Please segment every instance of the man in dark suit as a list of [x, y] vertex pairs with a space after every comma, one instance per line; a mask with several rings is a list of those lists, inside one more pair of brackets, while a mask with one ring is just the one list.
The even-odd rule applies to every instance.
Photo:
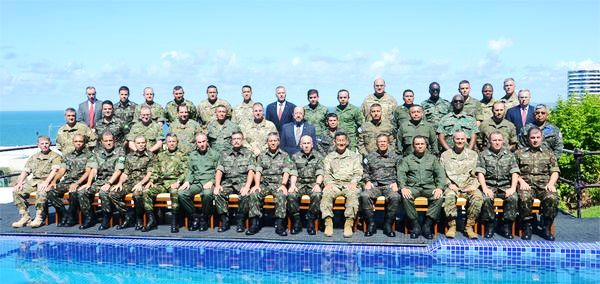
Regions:
[[295, 107], [293, 111], [293, 117], [294, 121], [283, 125], [280, 132], [281, 148], [290, 155], [292, 155], [300, 151], [299, 141], [302, 136], [307, 135], [311, 137], [316, 142], [316, 130], [314, 126], [304, 121], [304, 107]]
[[267, 106], [265, 118], [270, 121], [274, 123], [278, 131], [281, 133], [282, 126], [287, 123], [294, 121], [293, 115], [293, 111], [296, 106], [293, 103], [286, 101], [286, 89], [282, 86], [278, 86], [276, 89], [276, 93], [277, 101], [272, 103]]
[[530, 99], [531, 97], [529, 89], [525, 89], [518, 92], [519, 105], [513, 107], [507, 110], [506, 119], [513, 123], [516, 128], [516, 134], [518, 135], [523, 127], [527, 124], [534, 122], [534, 107], [530, 105]]
[[77, 115], [77, 120], [84, 123], [91, 128], [94, 129], [96, 124], [102, 119], [102, 101], [96, 100], [96, 89], [92, 86], [88, 86], [86, 89], [87, 100], [79, 104]]

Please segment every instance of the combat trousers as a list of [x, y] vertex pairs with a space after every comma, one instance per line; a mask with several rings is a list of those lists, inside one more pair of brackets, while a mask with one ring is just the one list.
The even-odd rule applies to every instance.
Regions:
[[114, 207], [117, 212], [122, 214], [127, 211], [126, 202], [125, 204], [124, 197], [130, 192], [124, 186], [122, 189], [115, 191], [100, 191], [99, 196], [102, 204], [101, 208], [104, 213], [110, 214], [113, 212], [112, 208]]
[[78, 195], [79, 205], [83, 214], [85, 215], [90, 212], [92, 212], [92, 202], [95, 198], [95, 194], [99, 192], [101, 187], [104, 183], [104, 182], [93, 183], [89, 188], [84, 190], [78, 191]]
[[405, 209], [406, 215], [410, 220], [416, 220], [418, 217], [418, 213], [416, 210], [414, 202], [416, 197], [424, 197], [428, 199], [428, 209], [425, 215], [438, 222], [441, 212], [442, 208], [443, 198], [433, 199], [433, 189], [423, 189], [411, 187], [409, 189], [413, 198], [409, 199], [403, 198], [402, 200]]
[[349, 190], [345, 184], [341, 184], [333, 183], [333, 188], [328, 190], [324, 190], [322, 196], [320, 207], [323, 219], [330, 217], [334, 217], [333, 211], [333, 207], [335, 199], [339, 196], [344, 196], [346, 200], [344, 215], [346, 218], [350, 218], [354, 219], [358, 210], [359, 203], [358, 198], [360, 190], [358, 187], [356, 190]]
[[456, 202], [458, 197], [466, 198], [467, 202], [467, 218], [475, 220], [479, 217], [481, 210], [483, 199], [481, 191], [477, 189], [467, 192], [460, 191], [457, 193], [450, 189], [446, 189], [443, 196], [444, 200], [442, 205], [446, 216], [449, 220], [457, 219], [457, 209]]
[[386, 200], [386, 210], [388, 216], [395, 216], [398, 209], [400, 197], [399, 193], [392, 190], [389, 185], [384, 185], [382, 186], [375, 186], [368, 190], [366, 189], [360, 192], [360, 198], [361, 208], [364, 210], [374, 210], [374, 201], [380, 196], [384, 196]]
[[513, 193], [510, 197], [505, 197], [505, 192], [508, 188], [499, 189], [492, 187], [488, 188], [494, 192], [494, 198], [488, 198], [490, 197], [482, 193], [483, 199], [483, 204], [481, 210], [481, 214], [480, 219], [484, 222], [491, 222], [495, 219], [494, 204], [494, 199], [495, 198], [500, 198], [504, 200], [503, 207], [503, 215], [505, 220], [510, 221], [515, 221], [518, 211], [518, 197], [517, 192]]
[[62, 209], [64, 210], [65, 207], [63, 199], [64, 195], [68, 190], [69, 186], [75, 182], [76, 181], [70, 180], [64, 180], [59, 182], [55, 188], [47, 192], [47, 201], [58, 211]]
[[275, 202], [275, 217], [282, 219], [286, 217], [286, 210], [287, 196], [282, 192], [277, 189], [282, 185], [279, 183], [269, 183], [263, 181], [261, 184], [260, 190], [254, 193], [249, 194], [248, 205], [249, 209], [248, 218], [261, 218], [263, 215], [262, 211], [262, 207], [264, 199], [267, 195], [273, 195]]
[[213, 189], [203, 189], [202, 184], [193, 184], [186, 190], [182, 191], [178, 191], [178, 197], [181, 208], [190, 216], [195, 213], [196, 210], [194, 206], [194, 197], [197, 193], [201, 195], [202, 202], [202, 206], [201, 210], [204, 215], [207, 216], [211, 214], [213, 210]]
[[30, 193], [36, 192], [36, 196], [35, 206], [36, 210], [43, 210], [45, 207], [47, 192], [43, 191], [37, 189], [37, 184], [43, 183], [43, 180], [36, 179], [32, 179], [25, 182], [21, 190], [17, 192], [18, 191], [13, 191], [13, 199], [16, 207], [20, 210], [27, 210], [28, 206], [27, 199]]
[[290, 215], [294, 215], [299, 213], [300, 202], [303, 195], [309, 195], [310, 199], [309, 211], [314, 215], [312, 216], [317, 216], [320, 209], [321, 198], [322, 194], [321, 192], [313, 192], [312, 189], [315, 184], [297, 184], [297, 191], [293, 193], [288, 192], [287, 199], [287, 209]]
[[[158, 194], [170, 192], [171, 203], [171, 207], [173, 212], [177, 212], [178, 208], [178, 200], [177, 189], [171, 189], [171, 185], [177, 180], [162, 180], [154, 184], [154, 186], [144, 190], [143, 195], [144, 208], [146, 212], [153, 211], [154, 207], [154, 200]], [[172, 196], [175, 195], [175, 198]]]
[[548, 219], [554, 219], [557, 215], [558, 211], [558, 197], [557, 192], [551, 192], [547, 191], [544, 187], [539, 187], [531, 184], [531, 190], [517, 190], [519, 195], [519, 215], [522, 220], [530, 220], [534, 218], [531, 212], [533, 203], [533, 199], [538, 198], [541, 202], [541, 215]]
[[244, 186], [243, 182], [238, 184], [228, 184], [222, 185], [222, 190], [218, 195], [214, 195], [215, 207], [216, 213], [219, 215], [228, 213], [228, 207], [229, 195], [234, 194], [239, 194], [239, 199], [238, 206], [239, 204], [238, 212], [242, 214], [248, 214], [248, 195], [242, 196], [241, 195], [239, 190]]

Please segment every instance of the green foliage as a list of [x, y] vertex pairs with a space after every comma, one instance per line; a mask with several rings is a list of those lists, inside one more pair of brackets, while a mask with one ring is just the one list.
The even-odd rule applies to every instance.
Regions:
[[594, 207], [587, 208], [582, 210], [582, 217], [585, 218], [596, 218], [600, 217], [600, 206], [592, 206]]
[[[600, 96], [587, 94], [579, 100], [574, 96], [572, 96], [566, 100], [559, 100], [557, 105], [552, 111], [549, 118], [550, 122], [561, 128], [565, 149], [579, 149], [585, 151], [596, 151], [600, 150]], [[600, 155], [590, 155], [584, 157], [581, 161], [581, 167], [582, 179], [587, 183], [600, 183]], [[570, 154], [563, 154], [559, 162], [561, 170], [561, 177], [571, 180], [575, 180], [577, 176], [577, 170], [574, 157]], [[576, 194], [573, 187], [562, 182], [559, 186], [559, 194], [566, 206], [572, 209], [576, 207]], [[585, 207], [600, 204], [600, 189], [589, 188], [583, 192], [582, 203]]]

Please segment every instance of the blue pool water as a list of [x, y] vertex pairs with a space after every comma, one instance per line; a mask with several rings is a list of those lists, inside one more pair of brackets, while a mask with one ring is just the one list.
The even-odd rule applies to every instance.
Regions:
[[[349, 282], [378, 283], [593, 283], [600, 275], [600, 247], [596, 244], [589, 248], [568, 250], [542, 246], [525, 248], [512, 245], [488, 247], [463, 247], [456, 243], [439, 243], [426, 247], [269, 243], [145, 239], [123, 239], [66, 237], [0, 236], [0, 274], [4, 283], [253, 283], [344, 283]], [[568, 244], [564, 247], [574, 247]]]

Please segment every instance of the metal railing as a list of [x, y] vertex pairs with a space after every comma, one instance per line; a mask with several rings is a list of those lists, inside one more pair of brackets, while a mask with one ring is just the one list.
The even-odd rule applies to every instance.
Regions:
[[582, 180], [581, 165], [581, 161], [585, 156], [590, 155], [599, 155], [600, 151], [584, 151], [576, 149], [576, 150], [563, 149], [564, 153], [572, 154], [575, 158], [576, 178], [574, 181], [566, 179], [567, 178], [560, 177], [560, 181], [569, 184], [575, 188], [576, 195], [577, 201], [577, 218], [581, 218], [581, 195], [583, 190], [590, 188], [600, 188], [600, 184], [586, 184], [586, 182]]

